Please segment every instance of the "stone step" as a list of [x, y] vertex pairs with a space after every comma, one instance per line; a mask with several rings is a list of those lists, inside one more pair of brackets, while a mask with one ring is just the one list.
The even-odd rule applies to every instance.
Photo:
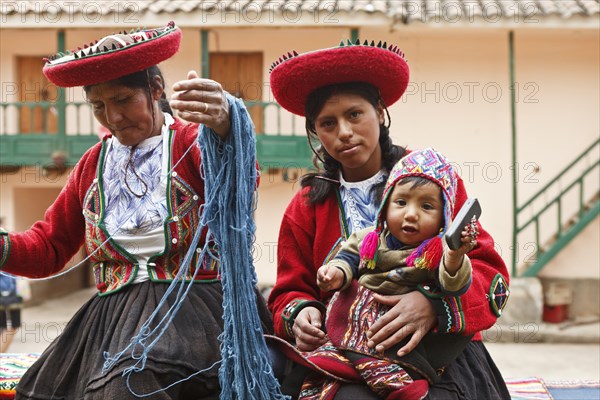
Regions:
[[[600, 280], [593, 278], [576, 278], [572, 279], [560, 278], [546, 278], [529, 277], [525, 278], [512, 278], [510, 284], [510, 297], [502, 315], [494, 326], [488, 330], [483, 332], [484, 342], [505, 342], [528, 343], [550, 342], [559, 343], [600, 343]], [[557, 323], [551, 323], [543, 320], [544, 310], [544, 304], [560, 302], [567, 299], [568, 318]]]
[[[569, 320], [579, 320], [600, 315], [600, 279], [591, 277], [584, 278], [580, 277], [576, 278], [552, 277], [539, 277], [540, 281], [542, 285], [544, 294], [544, 302], [549, 306], [562, 303], [566, 305]], [[557, 293], [553, 289], [559, 287], [569, 294], [566, 302], [561, 301], [562, 296], [559, 292], [556, 299], [552, 298], [553, 293]]]

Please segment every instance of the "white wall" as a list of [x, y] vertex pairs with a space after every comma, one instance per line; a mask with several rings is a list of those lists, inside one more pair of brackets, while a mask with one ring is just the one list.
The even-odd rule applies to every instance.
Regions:
[[556, 277], [597, 280], [600, 280], [600, 251], [598, 245], [600, 242], [600, 217], [598, 217], [588, 225], [576, 239], [569, 243], [565, 249], [561, 252], [541, 271], [540, 276], [547, 278]]
[[[392, 135], [395, 143], [414, 148], [434, 146], [457, 164], [470, 195], [479, 198], [483, 206], [482, 224], [495, 238], [497, 249], [510, 267], [512, 251], [512, 182], [510, 84], [508, 31], [499, 30], [480, 31], [475, 34], [471, 31], [433, 31], [415, 30], [389, 32], [374, 28], [360, 29], [360, 38], [397, 44], [406, 53], [411, 69], [411, 83], [404, 98], [390, 108], [392, 119]], [[595, 31], [555, 31], [524, 31], [515, 33], [515, 58], [517, 99], [517, 175], [519, 204], [541, 188], [599, 135], [599, 37]], [[274, 241], [277, 220], [274, 216], [264, 223], [258, 213], [259, 237], [266, 241]], [[579, 264], [588, 276], [599, 267], [597, 260], [581, 251]], [[525, 237], [518, 239], [518, 261], [522, 261], [531, 251], [531, 238]], [[576, 239], [584, 246], [597, 247], [594, 237], [587, 231]], [[323, 34], [320, 42], [322, 47], [336, 44], [341, 38]], [[269, 280], [273, 274], [257, 261], [259, 277]], [[272, 201], [266, 193], [260, 197], [259, 211], [266, 204], [270, 211]], [[288, 185], [279, 190], [287, 192], [294, 190]], [[555, 233], [548, 225], [547, 234]], [[568, 257], [566, 249], [562, 257]]]
[[[36, 197], [36, 190], [46, 190], [57, 194], [67, 181], [68, 172], [59, 175], [45, 170], [36, 166], [26, 166], [16, 171], [0, 173], [0, 216], [4, 221], [4, 228], [8, 230], [23, 229], [24, 227], [23, 219], [30, 224], [29, 215], [36, 215], [43, 216], [43, 212], [51, 203], [47, 197], [40, 198]], [[37, 204], [30, 203], [30, 210], [24, 213], [22, 208], [20, 213], [16, 213], [16, 192], [20, 190], [22, 194], [26, 190], [31, 190], [31, 198], [38, 200]]]
[[[523, 204], [544, 185], [549, 182], [579, 154], [599, 137], [600, 83], [599, 63], [600, 55], [600, 37], [597, 31], [527, 31], [516, 33], [516, 60], [517, 70], [516, 79], [522, 88], [528, 85], [528, 90], [523, 91], [517, 110], [517, 152], [522, 174], [519, 180], [519, 204]], [[545, 205], [548, 200], [562, 190], [599, 156], [597, 147], [592, 153], [592, 157], [587, 157], [578, 164], [562, 179], [550, 188], [549, 194], [527, 208], [524, 213], [524, 217], [531, 215]], [[540, 235], [542, 243], [550, 239], [557, 229], [557, 206], [553, 208], [540, 219]], [[598, 261], [594, 262], [593, 255], [578, 252], [572, 247], [562, 252], [578, 259], [587, 258], [588, 262], [580, 262], [578, 274], [598, 275]], [[574, 188], [562, 204], [563, 223], [578, 212], [578, 188]], [[535, 249], [533, 226], [517, 239], [523, 258]], [[599, 177], [597, 171], [586, 179], [585, 202], [589, 199], [598, 188]], [[597, 247], [588, 233], [578, 235], [576, 241]], [[552, 264], [563, 265], [564, 259], [558, 258]]]
[[[512, 216], [511, 122], [509, 87], [509, 61], [508, 32], [502, 29], [484, 30], [401, 29], [391, 32], [386, 28], [369, 27], [360, 29], [361, 39], [386, 40], [397, 45], [406, 52], [411, 70], [411, 84], [403, 99], [391, 107], [393, 140], [412, 149], [432, 146], [445, 153], [459, 168], [470, 195], [479, 198], [483, 206], [482, 223], [496, 240], [498, 249], [507, 263], [511, 262]], [[559, 29], [549, 30], [530, 29], [515, 32], [515, 60], [517, 88], [517, 159], [519, 203], [538, 190], [599, 135], [600, 39], [597, 30], [580, 31]], [[299, 52], [336, 45], [351, 34], [347, 27], [330, 26], [324, 28], [288, 29], [260, 27], [249, 29], [224, 28], [212, 30], [209, 35], [210, 51], [263, 51], [264, 62], [263, 83], [267, 89], [269, 65], [282, 54], [294, 49]], [[255, 261], [260, 282], [274, 282], [276, 264], [271, 243], [276, 243], [281, 215], [298, 186], [266, 175], [262, 178], [257, 212], [257, 247], [263, 248]], [[26, 51], [30, 54], [46, 54], [55, 47], [56, 33], [52, 31], [5, 30], [1, 36], [0, 80], [11, 83], [14, 75], [14, 55]], [[200, 69], [200, 30], [185, 28], [181, 52], [162, 65], [169, 86], [184, 77], [189, 69]], [[67, 31], [67, 49], [101, 36], [106, 30], [85, 30]], [[1, 209], [11, 211], [10, 201], [5, 194], [11, 188], [2, 181], [0, 189]], [[531, 239], [525, 238], [518, 244], [524, 251]], [[264, 100], [273, 100], [266, 89], [263, 93]], [[32, 45], [21, 46], [24, 39]], [[587, 240], [587, 234], [577, 240]]]

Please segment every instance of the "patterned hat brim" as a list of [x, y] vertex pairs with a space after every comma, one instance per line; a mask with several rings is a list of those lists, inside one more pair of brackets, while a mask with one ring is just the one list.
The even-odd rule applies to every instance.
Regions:
[[146, 69], [172, 57], [179, 49], [182, 33], [171, 21], [167, 26], [160, 28], [110, 35], [75, 51], [64, 54], [60, 53], [47, 59], [42, 71], [51, 83], [63, 87], [86, 86], [107, 82]]
[[297, 115], [304, 116], [307, 98], [316, 89], [335, 84], [354, 82], [365, 82], [377, 87], [387, 107], [398, 100], [406, 90], [409, 80], [409, 68], [402, 52], [395, 46], [390, 46], [365, 42], [365, 44], [352, 44], [319, 50], [301, 54], [289, 53], [281, 58], [273, 64], [270, 75], [270, 85], [275, 99], [283, 108]]

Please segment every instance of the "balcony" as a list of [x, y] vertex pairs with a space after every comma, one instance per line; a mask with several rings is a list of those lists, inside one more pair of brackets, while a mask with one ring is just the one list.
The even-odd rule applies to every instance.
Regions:
[[[30, 165], [53, 166], [57, 157], [62, 157], [68, 167], [74, 165], [84, 153], [88, 149], [99, 141], [100, 126], [93, 116], [90, 104], [83, 102], [55, 103], [42, 102], [0, 102], [0, 167], [18, 167]], [[307, 143], [304, 127], [304, 119], [288, 113], [275, 103], [267, 102], [248, 102], [246, 104], [256, 127], [256, 138], [257, 158], [262, 168], [284, 169], [292, 167], [297, 168], [308, 168], [312, 166], [312, 154]]]

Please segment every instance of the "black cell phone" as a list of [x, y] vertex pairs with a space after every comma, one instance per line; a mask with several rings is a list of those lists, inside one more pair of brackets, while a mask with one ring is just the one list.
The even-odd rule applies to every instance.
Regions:
[[455, 250], [459, 248], [462, 244], [461, 239], [461, 233], [467, 224], [471, 222], [472, 219], [478, 220], [481, 214], [481, 208], [477, 198], [468, 198], [463, 205], [453, 221], [451, 226], [446, 233], [445, 236], [446, 241], [450, 249]]

